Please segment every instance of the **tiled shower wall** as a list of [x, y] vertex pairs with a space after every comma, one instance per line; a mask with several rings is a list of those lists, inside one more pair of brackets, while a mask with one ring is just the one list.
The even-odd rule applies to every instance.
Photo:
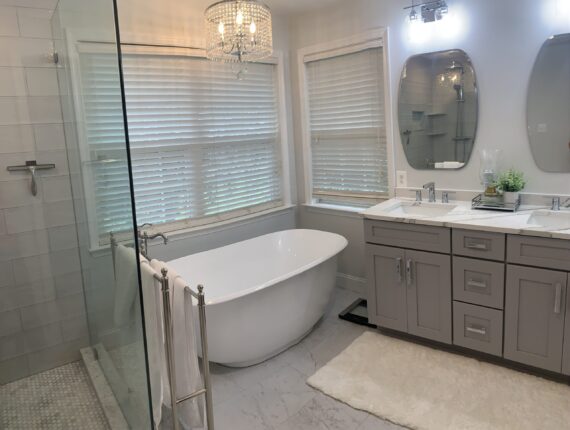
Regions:
[[[79, 348], [88, 344], [88, 338], [76, 231], [55, 65], [50, 57], [52, 50], [50, 19], [57, 0], [0, 0], [0, 384], [79, 359]], [[27, 173], [11, 173], [6, 170], [7, 165], [19, 165], [34, 159], [41, 163], [55, 163], [56, 169], [39, 173], [38, 194], [35, 198], [30, 191], [30, 179]]]

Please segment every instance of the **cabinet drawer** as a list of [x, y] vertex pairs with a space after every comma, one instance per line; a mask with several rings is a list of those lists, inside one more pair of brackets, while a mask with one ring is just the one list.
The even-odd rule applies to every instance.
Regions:
[[465, 230], [453, 230], [453, 237], [452, 241], [454, 254], [463, 256], [479, 258], [500, 261], [505, 261], [505, 235], [500, 233], [494, 233]]
[[503, 312], [497, 310], [458, 302], [454, 302], [454, 344], [463, 347], [493, 355], [502, 356], [503, 331]]
[[471, 259], [462, 257], [454, 257], [453, 262], [453, 288], [454, 300], [500, 309], [503, 309], [504, 303], [504, 288], [505, 266], [503, 263]]
[[411, 224], [394, 222], [365, 220], [365, 236], [366, 242], [397, 247], [427, 251], [442, 253], [450, 253], [450, 229], [441, 227], [426, 226]]
[[507, 258], [509, 262], [519, 264], [559, 270], [570, 271], [570, 241], [566, 240], [558, 239], [538, 238], [525, 236], [509, 235], [507, 239]]

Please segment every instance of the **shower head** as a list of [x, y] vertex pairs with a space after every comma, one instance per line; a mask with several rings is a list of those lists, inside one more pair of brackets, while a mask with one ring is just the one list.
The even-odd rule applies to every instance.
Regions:
[[455, 61], [452, 61], [451, 65], [445, 69], [448, 72], [453, 72], [458, 71], [462, 73], [463, 75], [464, 71], [464, 67], [463, 64], [460, 63]]

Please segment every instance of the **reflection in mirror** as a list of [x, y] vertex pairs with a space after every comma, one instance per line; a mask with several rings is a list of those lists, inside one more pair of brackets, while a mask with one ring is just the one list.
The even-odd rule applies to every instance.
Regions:
[[398, 116], [402, 143], [409, 164], [416, 169], [459, 169], [468, 163], [473, 148], [477, 126], [478, 100], [476, 77], [471, 61], [467, 54], [461, 50], [446, 51], [417, 55], [409, 58], [404, 67], [400, 84]]
[[528, 132], [532, 152], [537, 166], [542, 170], [548, 172], [570, 172], [570, 34], [564, 34], [549, 38], [544, 44], [537, 57], [531, 78], [529, 87], [527, 109]]

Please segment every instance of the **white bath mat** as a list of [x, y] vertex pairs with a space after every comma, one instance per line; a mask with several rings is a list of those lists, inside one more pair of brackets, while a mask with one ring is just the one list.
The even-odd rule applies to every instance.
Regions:
[[526, 374], [461, 356], [436, 350], [367, 331], [339, 355], [322, 368], [308, 380], [309, 385], [355, 408], [366, 411], [397, 424], [420, 430], [555, 430], [570, 429], [570, 387]]

